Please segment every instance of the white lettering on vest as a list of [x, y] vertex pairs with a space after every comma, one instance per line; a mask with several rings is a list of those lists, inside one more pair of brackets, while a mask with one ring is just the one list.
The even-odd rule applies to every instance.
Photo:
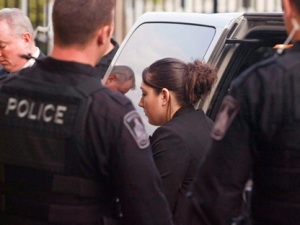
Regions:
[[20, 118], [25, 118], [25, 117], [30, 120], [34, 120], [48, 122], [46, 123], [52, 122], [56, 124], [60, 124], [60, 125], [64, 124], [64, 112], [68, 111], [67, 110], [67, 107], [63, 105], [58, 105], [41, 103], [37, 104], [36, 102], [30, 101], [26, 99], [23, 99], [19, 101], [15, 98], [9, 98], [7, 104], [5, 115], [9, 115], [9, 114], [13, 113], [19, 117]]
[[37, 119], [37, 115], [35, 115], [33, 114], [33, 110], [35, 106], [35, 104], [33, 101], [32, 104], [30, 106], [29, 115], [28, 113], [28, 118], [31, 120], [36, 120]]
[[5, 114], [8, 115], [9, 111], [12, 111], [16, 109], [17, 105], [17, 99], [11, 98], [9, 98]]
[[23, 99], [23, 100], [20, 101], [17, 108], [17, 113], [20, 118], [21, 118], [25, 117], [28, 113], [29, 109], [29, 103], [28, 101]]
[[[50, 104], [49, 104], [45, 106], [44, 109], [43, 114], [43, 118], [45, 122], [51, 122], [53, 118], [52, 116], [47, 116], [47, 111], [51, 110], [54, 111], [55, 111], [55, 109], [54, 105]], [[49, 113], [50, 115], [52, 114], [50, 113]]]
[[64, 113], [67, 109], [67, 107], [65, 106], [58, 105], [57, 108], [56, 113], [54, 119], [54, 123], [61, 124], [63, 124], [64, 120], [63, 122], [63, 114], [64, 116], [63, 111]]

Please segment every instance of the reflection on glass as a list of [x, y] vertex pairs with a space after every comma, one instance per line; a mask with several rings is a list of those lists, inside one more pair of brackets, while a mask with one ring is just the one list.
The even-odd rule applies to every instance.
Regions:
[[138, 103], [142, 94], [140, 88], [142, 80], [141, 76], [143, 69], [155, 61], [162, 58], [168, 57], [172, 57], [180, 59], [186, 62], [190, 62], [194, 59], [198, 59], [202, 60], [212, 40], [215, 33], [215, 28], [210, 27], [182, 24], [150, 23], [146, 23], [137, 28], [131, 37], [129, 42], [127, 42], [117, 60], [115, 65], [126, 65], [132, 68], [136, 77], [136, 89], [128, 92], [126, 96], [130, 98], [142, 118], [144, 124], [145, 124], [147, 132], [151, 135], [157, 127], [153, 126], [148, 123], [148, 119], [145, 115], [142, 108], [138, 106]]

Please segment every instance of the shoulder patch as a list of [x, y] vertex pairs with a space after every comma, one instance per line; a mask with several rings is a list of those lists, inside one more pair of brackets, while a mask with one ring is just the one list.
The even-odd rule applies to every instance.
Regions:
[[237, 114], [239, 110], [239, 106], [238, 103], [232, 96], [228, 95], [229, 96], [225, 96], [222, 103], [218, 114], [215, 123], [211, 132], [211, 137], [216, 140], [222, 140], [224, 137], [231, 123]]
[[139, 147], [139, 148], [143, 149], [147, 148], [150, 144], [149, 138], [145, 130], [144, 126], [140, 117], [138, 113], [134, 110], [126, 114], [124, 118], [124, 123], [127, 128], [130, 132], [136, 142]]

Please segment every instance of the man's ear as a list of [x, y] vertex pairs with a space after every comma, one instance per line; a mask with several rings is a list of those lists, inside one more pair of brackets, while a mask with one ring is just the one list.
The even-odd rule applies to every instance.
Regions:
[[110, 25], [106, 25], [102, 27], [98, 30], [97, 38], [98, 44], [98, 45], [102, 45], [106, 43], [106, 41], [109, 41], [110, 42], [111, 33], [112, 33], [111, 29], [113, 29]]
[[106, 83], [106, 85], [111, 83], [114, 82], [115, 78], [116, 80], [116, 75], [114, 74], [110, 74], [106, 81], [105, 85]]
[[23, 42], [25, 46], [25, 47], [29, 47], [30, 45], [31, 39], [31, 35], [27, 32], [23, 34], [22, 37]]
[[167, 105], [170, 99], [170, 93], [168, 89], [164, 88], [161, 90], [160, 96], [161, 94], [162, 104], [163, 106]]

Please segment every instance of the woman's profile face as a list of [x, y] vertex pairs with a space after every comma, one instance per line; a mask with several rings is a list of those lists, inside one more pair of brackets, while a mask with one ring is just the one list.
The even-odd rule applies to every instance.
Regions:
[[142, 92], [142, 96], [139, 102], [139, 106], [143, 108], [145, 114], [148, 118], [148, 122], [153, 125], [158, 126], [163, 125], [166, 121], [166, 107], [163, 107], [163, 97], [161, 93], [157, 94], [153, 88], [147, 85], [143, 82], [142, 81], [141, 88]]

